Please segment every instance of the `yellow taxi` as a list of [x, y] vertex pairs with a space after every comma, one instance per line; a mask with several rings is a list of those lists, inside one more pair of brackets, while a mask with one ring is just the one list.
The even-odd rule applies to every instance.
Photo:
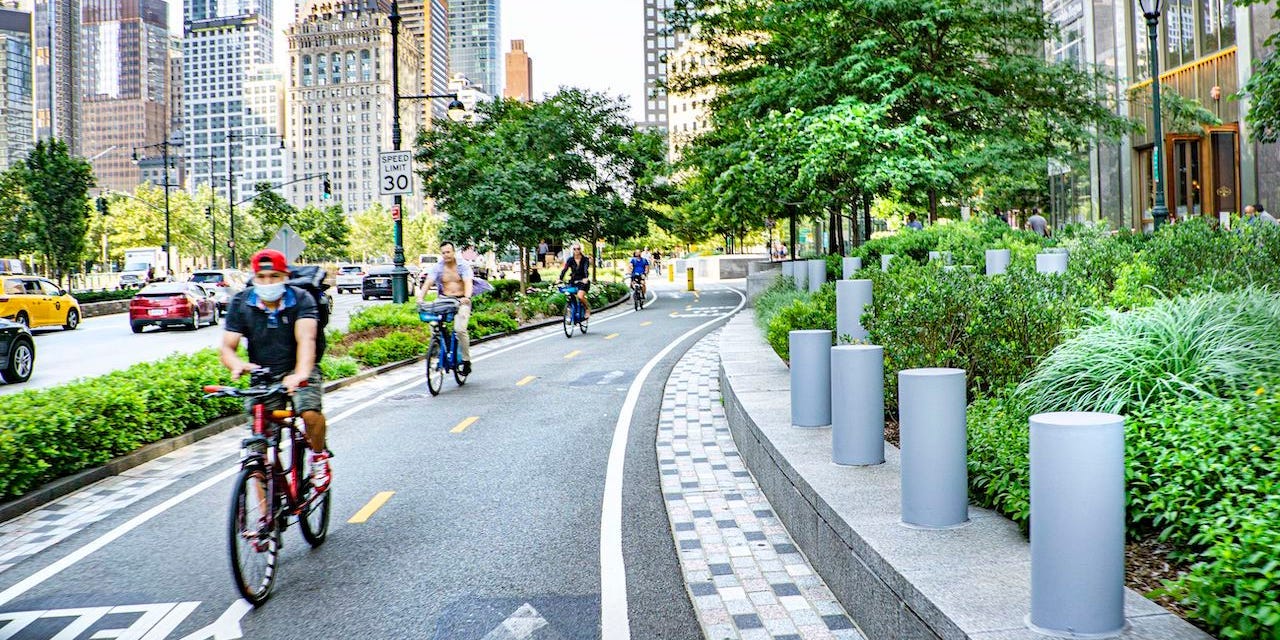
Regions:
[[71, 331], [78, 326], [82, 316], [78, 301], [51, 281], [36, 276], [26, 275], [0, 275], [0, 318], [10, 319], [32, 328], [60, 326]]

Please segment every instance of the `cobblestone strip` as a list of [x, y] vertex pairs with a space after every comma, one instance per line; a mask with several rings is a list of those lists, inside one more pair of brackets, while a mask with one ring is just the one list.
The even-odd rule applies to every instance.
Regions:
[[676, 365], [666, 385], [657, 435], [657, 453], [664, 497], [685, 581], [705, 636], [709, 640], [861, 640], [863, 636], [794, 543], [741, 460], [726, 421], [718, 381], [718, 353], [719, 331], [701, 340]]

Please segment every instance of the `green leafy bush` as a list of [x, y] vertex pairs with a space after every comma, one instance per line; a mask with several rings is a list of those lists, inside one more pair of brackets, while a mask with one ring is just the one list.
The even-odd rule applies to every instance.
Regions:
[[1253, 288], [1231, 293], [1210, 293], [1157, 302], [1151, 307], [1127, 313], [1110, 312], [1052, 351], [1020, 387], [1030, 411], [1099, 411], [1126, 413], [1167, 400], [1237, 396], [1271, 380], [1280, 380], [1280, 295]]
[[374, 367], [389, 363], [408, 359], [425, 354], [429, 339], [429, 334], [425, 329], [412, 332], [395, 332], [376, 339], [352, 345], [348, 355], [367, 367]]
[[967, 434], [970, 495], [974, 503], [999, 511], [1021, 526], [1025, 532], [1028, 527], [1030, 511], [1029, 464], [1029, 415], [1016, 399], [1011, 386], [993, 389], [990, 395], [980, 395], [970, 405], [967, 412]]
[[351, 315], [348, 325], [348, 332], [354, 333], [380, 327], [405, 328], [416, 328], [422, 326], [417, 309], [416, 302], [408, 302], [403, 304], [379, 304], [363, 308]]
[[918, 266], [907, 263], [886, 273], [868, 269], [874, 288], [872, 313], [862, 318], [871, 343], [885, 347], [885, 380], [886, 408], [893, 412], [897, 406], [897, 371], [925, 367], [952, 367], [965, 369], [971, 389], [997, 387], [1021, 381], [1043, 356], [1060, 343], [1064, 330], [1074, 327], [1081, 317], [1082, 302], [1079, 287], [1072, 279], [1017, 269], [997, 278], [962, 269], [943, 271], [938, 265]]
[[90, 303], [131, 299], [137, 292], [133, 290], [103, 290], [97, 291], [76, 292], [71, 295], [81, 304], [90, 304]]
[[789, 362], [789, 332], [797, 330], [826, 329], [833, 331], [833, 344], [838, 338], [834, 333], [836, 320], [835, 289], [834, 283], [826, 283], [818, 291], [795, 300], [789, 304], [779, 307], [775, 316], [770, 320], [766, 332], [766, 339], [782, 359]]
[[490, 280], [488, 283], [494, 287], [494, 291], [485, 294], [485, 297], [491, 297], [497, 300], [508, 301], [514, 301], [516, 295], [520, 293], [520, 281], [509, 279]]
[[212, 420], [242, 410], [238, 401], [231, 399], [202, 399], [204, 385], [230, 383], [228, 371], [219, 364], [216, 352], [210, 349], [187, 355], [175, 355], [155, 362], [138, 364], [127, 369], [42, 390], [32, 390], [5, 397], [0, 419], [0, 500], [14, 497], [41, 483], [105, 463], [113, 457], [129, 453], [146, 444], [207, 424]]
[[470, 337], [474, 339], [500, 333], [515, 331], [519, 327], [518, 323], [513, 317], [500, 313], [478, 311], [473, 313], [468, 324]]
[[798, 301], [808, 300], [809, 294], [796, 289], [792, 280], [788, 278], [780, 278], [754, 301], [754, 310], [756, 325], [762, 329], [767, 329], [769, 325], [782, 309]]
[[337, 380], [349, 377], [355, 375], [359, 372], [359, 363], [353, 358], [349, 356], [333, 357], [327, 355], [320, 361], [320, 367], [325, 380]]

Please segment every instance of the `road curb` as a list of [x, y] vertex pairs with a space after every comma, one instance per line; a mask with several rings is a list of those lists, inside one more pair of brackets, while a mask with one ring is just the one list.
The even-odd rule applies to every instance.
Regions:
[[[120, 474], [176, 450], [220, 433], [241, 424], [246, 419], [242, 413], [216, 419], [210, 423], [179, 435], [146, 445], [131, 453], [116, 458], [100, 466], [85, 470], [47, 483], [12, 500], [0, 504], [0, 523], [6, 522], [106, 478]], [[424, 356], [416, 357], [379, 366], [346, 378], [326, 383], [324, 390], [329, 393], [382, 374], [421, 362]], [[549, 319], [518, 327], [515, 331], [493, 334], [474, 340], [471, 344], [478, 344], [559, 324], [560, 319]], [[597, 310], [605, 311], [620, 305], [629, 299], [630, 293]]]

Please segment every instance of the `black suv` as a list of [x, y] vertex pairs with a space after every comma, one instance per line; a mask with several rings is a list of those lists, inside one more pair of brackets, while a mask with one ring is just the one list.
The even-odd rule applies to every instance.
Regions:
[[393, 266], [373, 266], [368, 269], [362, 281], [362, 299], [366, 300], [373, 298], [392, 298], [392, 276]]
[[0, 376], [6, 382], [12, 384], [26, 382], [33, 373], [35, 359], [35, 349], [33, 340], [30, 332], [24, 325], [6, 320], [0, 318]]

